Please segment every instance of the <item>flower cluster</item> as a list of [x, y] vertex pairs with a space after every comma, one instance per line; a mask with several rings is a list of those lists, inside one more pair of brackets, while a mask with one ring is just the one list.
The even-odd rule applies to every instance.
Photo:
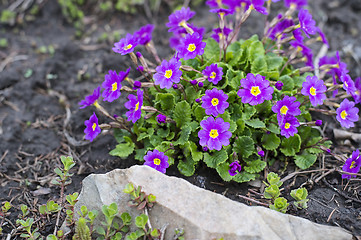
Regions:
[[[358, 109], [355, 104], [361, 102], [361, 77], [353, 81], [345, 63], [341, 61], [339, 52], [333, 57], [323, 56], [316, 67], [311, 43], [328, 45], [327, 39], [312, 17], [311, 11], [305, 9], [307, 0], [284, 0], [284, 5], [287, 9], [272, 19], [267, 16], [272, 4], [279, 1], [252, 0], [232, 1], [207, 0], [211, 14], [216, 14], [219, 23], [210, 34], [205, 34], [205, 28], [194, 25], [191, 21], [195, 14], [190, 8], [183, 8], [171, 14], [166, 25], [172, 34], [169, 43], [175, 52], [165, 60], [160, 59], [152, 41], [153, 25], [148, 24], [131, 34], [127, 34], [114, 45], [113, 52], [128, 56], [136, 67], [137, 78], [133, 79], [130, 67], [125, 72], [109, 70], [102, 84], [95, 89], [93, 93], [80, 102], [80, 108], [95, 106], [98, 111], [110, 119], [109, 123], [99, 124], [95, 112], [85, 123], [85, 139], [93, 141], [102, 129], [113, 129], [118, 145], [109, 154], [124, 158], [134, 153], [134, 158], [163, 173], [171, 164], [177, 164], [179, 171], [188, 177], [193, 174], [202, 161], [207, 167], [214, 168], [224, 180], [241, 182], [253, 180], [270, 162], [293, 158], [298, 168], [305, 169], [314, 164], [315, 155], [330, 148], [330, 143], [315, 129], [322, 125], [321, 119], [312, 120], [311, 111], [318, 111], [334, 117], [343, 128], [353, 127], [358, 119]], [[266, 15], [267, 22], [263, 38], [256, 36], [246, 39], [237, 40], [241, 27], [252, 13]], [[103, 101], [115, 102], [121, 97], [127, 97], [124, 113], [109, 113], [100, 103], [101, 96]], [[345, 163], [343, 171], [349, 173], [357, 173], [361, 165], [361, 158], [358, 149]], [[137, 47], [143, 47], [150, 54], [134, 53]], [[145, 59], [147, 55], [154, 59]], [[345, 173], [343, 178], [350, 178]]]

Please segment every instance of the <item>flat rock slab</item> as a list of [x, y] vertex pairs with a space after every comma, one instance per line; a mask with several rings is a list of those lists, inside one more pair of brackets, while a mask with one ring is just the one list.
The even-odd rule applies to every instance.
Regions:
[[120, 212], [129, 212], [133, 217], [141, 214], [139, 210], [128, 207], [129, 195], [122, 192], [127, 183], [131, 182], [137, 186], [142, 186], [142, 190], [148, 194], [152, 193], [157, 197], [157, 203], [149, 212], [150, 221], [153, 228], [162, 228], [165, 224], [169, 224], [166, 230], [164, 240], [173, 239], [175, 228], [183, 228], [185, 232], [184, 236], [186, 240], [192, 239], [207, 240], [222, 238], [226, 240], [245, 239], [260, 239], [275, 240], [282, 239], [286, 240], [303, 239], [352, 240], [352, 235], [341, 228], [317, 224], [305, 219], [277, 212], [264, 207], [251, 207], [241, 203], [233, 201], [223, 196], [197, 187], [182, 179], [168, 176], [146, 166], [134, 166], [128, 169], [118, 169], [105, 174], [92, 174], [83, 180], [83, 187], [74, 210], [79, 211], [81, 205], [87, 206], [89, 210], [97, 210], [101, 213], [101, 206], [105, 204], [117, 203]]

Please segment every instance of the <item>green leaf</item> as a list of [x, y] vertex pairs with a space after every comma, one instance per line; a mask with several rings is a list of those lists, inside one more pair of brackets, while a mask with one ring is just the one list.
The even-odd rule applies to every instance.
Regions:
[[193, 87], [195, 86], [188, 86], [185, 90], [187, 98], [187, 101], [190, 102], [194, 102], [196, 98], [200, 97], [199, 96], [199, 92], [196, 92], [195, 88]]
[[278, 125], [272, 123], [268, 125], [266, 129], [271, 132], [276, 134], [280, 134], [280, 130]]
[[203, 119], [206, 115], [205, 113], [205, 109], [200, 106], [197, 106], [194, 111], [194, 116], [195, 116], [197, 121], [199, 122], [203, 120]]
[[148, 216], [144, 214], [140, 214], [142, 215], [136, 217], [135, 220], [135, 224], [137, 227], [142, 229], [146, 227], [145, 226], [148, 220]]
[[255, 149], [254, 144], [254, 142], [252, 138], [248, 136], [240, 136], [239, 138], [235, 140], [233, 147], [233, 151], [237, 153], [238, 155], [239, 156], [243, 158], [247, 158], [254, 153]]
[[129, 213], [125, 212], [123, 213], [122, 213], [120, 217], [121, 217], [122, 220], [124, 225], [130, 225], [131, 223], [132, 218], [131, 217]]
[[206, 43], [206, 45], [204, 49], [204, 53], [203, 55], [207, 62], [208, 61], [214, 61], [218, 60], [220, 55], [219, 48], [219, 44], [212, 38], [207, 38]]
[[148, 127], [147, 132], [144, 132], [140, 133], [138, 137], [137, 136], [137, 141], [140, 141], [148, 137], [150, 138], [151, 137], [154, 135], [154, 128], [149, 128]]
[[292, 91], [294, 88], [294, 83], [293, 79], [289, 76], [287, 75], [285, 75], [279, 78], [279, 80], [284, 84], [282, 88], [282, 91]]
[[185, 144], [188, 140], [191, 133], [191, 128], [188, 124], [188, 126], [183, 126], [180, 132], [180, 135], [177, 141], [175, 142], [174, 143], [175, 146], [180, 145], [181, 145]]
[[170, 130], [168, 127], [166, 129], [160, 128], [157, 130], [157, 135], [162, 138], [166, 138], [169, 134]]
[[156, 102], [159, 103], [160, 103], [162, 110], [166, 110], [173, 109], [173, 108], [175, 104], [175, 96], [173, 94], [169, 93], [158, 93], [156, 96]]
[[295, 158], [295, 162], [298, 167], [304, 170], [310, 167], [315, 163], [317, 159], [317, 155], [311, 154], [306, 152], [306, 151], [302, 151], [304, 152], [300, 155], [296, 155]]
[[261, 141], [262, 141], [262, 145], [265, 149], [270, 150], [276, 150], [280, 144], [281, 140], [280, 139], [276, 134], [272, 133], [268, 134], [264, 134]]
[[284, 138], [282, 141], [280, 151], [286, 156], [294, 156], [299, 152], [301, 145], [301, 139], [299, 135], [297, 134], [295, 134], [295, 135], [288, 138]]
[[177, 103], [174, 112], [173, 119], [175, 120], [178, 127], [185, 125], [187, 125], [191, 120], [191, 108], [188, 102], [183, 100], [183, 101]]
[[104, 228], [100, 226], [96, 228], [96, 232], [100, 235], [106, 236], [104, 235], [106, 234]]
[[136, 144], [128, 142], [126, 143], [120, 143], [116, 145], [116, 148], [110, 151], [109, 154], [113, 156], [117, 156], [121, 158], [125, 158], [132, 154], [134, 150]]
[[268, 54], [267, 53], [266, 58], [268, 69], [268, 71], [273, 70], [277, 70], [278, 73], [283, 64], [283, 58], [278, 56], [274, 54]]
[[134, 157], [135, 159], [140, 161], [144, 161], [144, 157], [147, 151], [147, 149], [143, 148], [139, 149], [136, 149], [135, 151], [135, 155]]
[[178, 170], [185, 176], [192, 176], [194, 174], [195, 170], [195, 166], [196, 162], [190, 157], [186, 157], [186, 161], [180, 160], [177, 166]]
[[242, 113], [242, 119], [245, 120], [249, 120], [256, 112], [256, 110], [254, 106], [247, 104], [242, 105], [244, 106], [244, 109]]
[[219, 150], [221, 151], [216, 151], [210, 154], [206, 152], [205, 154], [204, 152], [204, 161], [208, 167], [215, 168], [220, 164], [226, 161], [228, 158], [227, 152], [223, 149]]
[[245, 170], [250, 173], [258, 173], [262, 171], [266, 166], [267, 164], [266, 162], [259, 159], [253, 161], [247, 162], [247, 166], [244, 167]]
[[264, 57], [265, 55], [265, 50], [263, 44], [257, 38], [257, 41], [252, 42], [249, 49], [247, 50], [249, 51], [248, 54], [249, 59], [251, 59], [251, 62], [255, 60], [256, 58], [260, 57]]
[[266, 128], [266, 127], [265, 123], [260, 120], [258, 118], [256, 119], [245, 120], [245, 123], [249, 126], [255, 128]]
[[193, 161], [197, 162], [203, 159], [203, 152], [201, 152], [197, 150], [197, 146], [194, 142], [190, 141], [189, 141], [185, 143], [184, 154], [184, 155], [188, 156], [190, 155], [192, 157]]
[[260, 56], [256, 58], [251, 62], [251, 73], [256, 74], [262, 72], [266, 72], [267, 70], [267, 64], [266, 60], [264, 56]]
[[233, 177], [233, 181], [240, 183], [247, 182], [252, 181], [250, 180], [255, 180], [255, 179], [257, 175], [258, 174], [249, 173], [245, 171], [241, 171], [243, 172], [237, 174]]
[[226, 58], [228, 62], [229, 65], [232, 66], [236, 65], [241, 57], [243, 53], [243, 48], [242, 50], [241, 45], [239, 42], [235, 42], [231, 44], [230, 44], [227, 49], [227, 53]]
[[238, 90], [241, 85], [240, 82], [241, 79], [244, 78], [244, 73], [242, 71], [236, 70], [236, 71], [230, 68], [229, 68], [226, 73], [226, 78], [228, 81], [229, 86], [231, 86], [234, 90]]
[[160, 136], [154, 135], [150, 138], [150, 143], [155, 147], [159, 145], [163, 141], [162, 138], [158, 137]]
[[216, 167], [216, 169], [219, 175], [224, 181], [228, 182], [232, 180], [233, 178], [234, 177], [230, 175], [228, 169], [229, 171], [229, 163], [225, 162], [224, 162], [220, 164]]

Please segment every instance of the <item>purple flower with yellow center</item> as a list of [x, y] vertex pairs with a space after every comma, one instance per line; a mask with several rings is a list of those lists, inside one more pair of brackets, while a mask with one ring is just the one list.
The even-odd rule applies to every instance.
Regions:
[[84, 122], [86, 127], [84, 131], [85, 135], [85, 139], [86, 139], [92, 142], [95, 138], [101, 131], [101, 130], [98, 124], [98, 119], [95, 113], [93, 111], [93, 114], [89, 119]]
[[237, 175], [236, 174], [240, 173], [242, 168], [241, 167], [238, 161], [236, 161], [232, 162], [229, 166], [229, 170], [228, 170], [230, 175], [233, 176]]
[[78, 103], [80, 105], [82, 105], [78, 108], [82, 109], [88, 106], [90, 106], [97, 103], [98, 98], [99, 100], [100, 95], [100, 91], [101, 87], [100, 86], [95, 89], [94, 90], [92, 94], [85, 97], [86, 98]]
[[152, 150], [154, 151], [148, 151], [146, 155], [144, 157], [144, 161], [145, 159], [144, 165], [150, 166], [160, 172], [165, 173], [166, 173], [166, 169], [169, 167], [168, 158], [164, 153], [159, 151], [156, 149]]
[[161, 90], [165, 88], [169, 89], [172, 87], [173, 83], [179, 83], [182, 72], [180, 69], [181, 65], [180, 61], [174, 58], [172, 58], [169, 62], [165, 60], [162, 61], [161, 65], [156, 68], [156, 72], [153, 77], [156, 85], [160, 85]]
[[277, 118], [280, 123], [282, 119], [282, 118], [286, 116], [287, 115], [297, 116], [297, 115], [301, 114], [299, 107], [301, 103], [296, 101], [296, 97], [291, 97], [286, 95], [283, 99], [279, 101], [273, 106], [272, 107], [272, 111], [276, 113], [277, 113]]
[[226, 108], [228, 108], [229, 104], [227, 101], [228, 97], [229, 96], [222, 91], [223, 90], [219, 90], [216, 88], [211, 89], [213, 90], [207, 90], [206, 89], [205, 94], [206, 95], [201, 98], [202, 102], [202, 108], [204, 108], [207, 115], [213, 115], [215, 118], [218, 114], [222, 114], [224, 113]]
[[130, 69], [129, 67], [126, 72], [119, 72], [119, 74], [115, 73], [117, 71], [109, 70], [108, 74], [105, 75], [105, 80], [102, 85], [102, 86], [105, 90], [103, 91], [102, 96], [105, 102], [106, 101], [111, 102], [118, 98], [121, 94], [120, 90], [122, 86], [121, 82], [128, 76]]
[[268, 37], [273, 40], [277, 40], [277, 38], [284, 39], [287, 35], [288, 34], [284, 33], [284, 30], [294, 25], [293, 20], [291, 19], [285, 19], [276, 24], [273, 28], [269, 29], [268, 33]]
[[138, 31], [134, 32], [134, 34], [133, 35], [136, 40], [138, 44], [144, 45], [148, 44], [151, 40], [152, 38], [152, 34], [154, 27], [154, 25], [152, 24], [147, 24], [139, 29]]
[[[353, 151], [351, 157], [347, 159], [345, 163], [342, 168], [343, 171], [350, 173], [358, 173], [360, 169], [361, 165], [361, 159], [360, 152], [357, 148], [357, 150]], [[344, 174], [342, 174], [342, 178], [345, 179], [349, 179], [352, 177], [356, 177], [356, 175]]]
[[340, 122], [341, 126], [347, 128], [354, 127], [354, 122], [358, 121], [359, 116], [358, 115], [359, 109], [356, 107], [354, 102], [347, 100], [349, 99], [344, 99], [341, 103], [339, 108], [337, 109], [336, 110], [336, 119]]
[[302, 87], [301, 93], [306, 96], [309, 96], [310, 101], [313, 106], [322, 105], [324, 100], [326, 99], [326, 95], [325, 93], [327, 89], [323, 81], [318, 79], [317, 76], [307, 76], [305, 82], [303, 82]]
[[348, 94], [352, 95], [356, 90], [355, 84], [351, 78], [348, 74], [342, 73], [341, 77], [340, 79], [343, 84], [343, 88], [347, 93]]
[[265, 1], [266, 0], [251, 0], [252, 2], [251, 6], [257, 11], [261, 13], [262, 14], [266, 15], [268, 14], [267, 9], [267, 8], [263, 6]]
[[226, 122], [221, 118], [214, 119], [214, 118], [210, 116], [205, 120], [201, 120], [200, 124], [202, 128], [198, 133], [198, 137], [200, 138], [199, 144], [204, 147], [208, 147], [209, 150], [215, 150], [220, 151], [222, 147], [222, 145], [225, 146], [229, 145], [229, 140], [232, 135], [233, 134], [229, 131], [228, 131], [230, 127], [230, 123]]
[[355, 103], [360, 103], [361, 101], [361, 77], [359, 77], [355, 79], [355, 88], [356, 90], [352, 93], [351, 91], [351, 94], [355, 101]]
[[301, 9], [299, 12], [298, 17], [300, 22], [299, 23], [300, 28], [301, 28], [308, 38], [310, 38], [309, 34], [312, 35], [316, 34], [318, 29], [316, 26], [316, 22], [312, 19], [312, 16], [307, 9]]
[[190, 19], [195, 15], [195, 12], [191, 11], [189, 7], [187, 8], [182, 7], [182, 9], [180, 10], [178, 10], [173, 13], [168, 17], [169, 21], [166, 25], [166, 26], [170, 28], [168, 31], [168, 32], [172, 32], [178, 30]]
[[203, 75], [207, 76], [208, 81], [211, 82], [216, 85], [218, 82], [222, 80], [223, 72], [223, 68], [218, 66], [218, 65], [214, 63], [209, 66], [206, 67], [202, 72]]
[[310, 66], [310, 67], [314, 68], [313, 61], [312, 62], [313, 55], [312, 50], [301, 42], [297, 41], [291, 41], [290, 44], [293, 47], [299, 52], [303, 55], [302, 61], [304, 61], [306, 65], [306, 66]]
[[120, 39], [120, 41], [116, 43], [114, 43], [114, 47], [112, 49], [114, 52], [119, 53], [122, 55], [125, 55], [133, 51], [137, 44], [137, 40], [134, 37], [134, 36], [128, 33], [125, 38]]
[[215, 13], [217, 13], [221, 20], [222, 18], [223, 20], [224, 16], [226, 16], [233, 13], [232, 12], [232, 11], [228, 9], [223, 8], [219, 8], [217, 9], [211, 9], [210, 12]]
[[132, 121], [134, 124], [141, 116], [141, 108], [143, 105], [143, 91], [139, 89], [137, 91], [137, 96], [133, 95], [129, 95], [128, 97], [129, 101], [125, 103], [124, 107], [125, 106], [129, 111], [125, 113], [129, 121]]
[[289, 115], [284, 116], [279, 123], [280, 129], [281, 129], [280, 134], [285, 137], [288, 138], [291, 136], [293, 136], [298, 132], [297, 127], [301, 125], [300, 124], [298, 120], [295, 116]]
[[307, 0], [285, 0], [284, 3], [287, 8], [300, 9], [304, 6], [308, 5], [307, 4]]
[[232, 32], [232, 29], [225, 27], [224, 26], [223, 31], [221, 28], [217, 28], [212, 30], [214, 33], [210, 36], [218, 42], [220, 42], [220, 39], [228, 39], [229, 34]]
[[258, 74], [256, 76], [251, 73], [248, 73], [245, 79], [241, 79], [241, 85], [242, 89], [240, 89], [237, 93], [238, 96], [242, 98], [242, 103], [248, 103], [251, 105], [255, 105], [263, 103], [266, 100], [271, 100], [274, 89], [275, 88], [271, 87], [269, 81], [265, 79], [266, 78]]
[[[187, 34], [187, 30], [184, 28], [180, 28], [180, 29], [174, 32], [173, 31], [173, 36], [169, 39], [169, 43], [170, 47], [175, 48], [181, 43], [181, 39]], [[201, 27], [202, 28], [199, 28], [193, 24], [192, 23], [188, 24], [187, 22], [187, 26], [195, 32], [197, 32], [200, 36], [204, 36], [203, 35], [205, 31], [205, 28]]]
[[206, 45], [206, 43], [202, 41], [202, 36], [200, 35], [196, 32], [195, 32], [191, 35], [192, 34], [187, 34], [183, 39], [182, 37], [180, 44], [175, 48], [178, 52], [178, 57], [183, 59], [186, 60], [195, 58], [197, 55], [201, 55], [204, 53], [204, 49]]

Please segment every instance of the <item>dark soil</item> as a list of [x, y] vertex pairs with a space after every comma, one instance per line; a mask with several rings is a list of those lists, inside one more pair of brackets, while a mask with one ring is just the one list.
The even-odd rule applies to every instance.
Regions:
[[[60, 155], [71, 155], [76, 161], [73, 182], [67, 189], [67, 193], [80, 191], [82, 179], [92, 173], [104, 173], [117, 168], [126, 168], [138, 163], [131, 158], [124, 160], [111, 156], [107, 153], [115, 147], [115, 141], [110, 132], [105, 131], [91, 143], [83, 141], [84, 122], [94, 111], [90, 108], [79, 110], [78, 103], [103, 81], [104, 74], [111, 69], [120, 71], [132, 66], [129, 58], [112, 52], [112, 42], [97, 43], [97, 40], [102, 33], [117, 30], [123, 35], [133, 31], [150, 22], [156, 24], [154, 40], [161, 57], [169, 57], [168, 39], [170, 35], [164, 25], [171, 10], [166, 6], [162, 5], [159, 12], [151, 21], [145, 17], [143, 9], [139, 9], [139, 14], [133, 15], [116, 13], [101, 17], [88, 12], [85, 36], [80, 39], [74, 39], [75, 28], [62, 16], [60, 7], [56, 1], [45, 1], [35, 19], [16, 26], [0, 25], [1, 38], [7, 38], [9, 47], [0, 49], [0, 201], [11, 201], [15, 207], [8, 219], [14, 223], [21, 204], [26, 204], [36, 211], [36, 205], [45, 203], [48, 199], [59, 200], [59, 190], [49, 183], [55, 176], [53, 171], [55, 167], [60, 167]], [[361, 236], [361, 191], [359, 178], [354, 179], [346, 186], [339, 173], [335, 172], [322, 177], [322, 172], [300, 174], [292, 177], [284, 183], [284, 196], [290, 200], [289, 191], [302, 185], [309, 190], [309, 209], [300, 211], [290, 206], [290, 214], [304, 217], [314, 222], [345, 228], [357, 236]], [[321, 25], [330, 43], [329, 54], [339, 50], [342, 58], [347, 64], [352, 78], [361, 76], [361, 24], [361, 2], [357, 0], [321, 0], [311, 4], [310, 8], [319, 25]], [[245, 200], [237, 195], [242, 195], [263, 201], [255, 192], [260, 192], [259, 188], [247, 184], [225, 183], [213, 172], [200, 165], [198, 174], [185, 179], [198, 186], [225, 195], [231, 199], [252, 205], [256, 204]], [[348, 139], [344, 140], [334, 139], [333, 128], [340, 128], [334, 117], [323, 117], [325, 136], [333, 140], [335, 144], [331, 151], [338, 154], [350, 154], [355, 148], [359, 148], [360, 144]], [[244, 26], [241, 37], [247, 37], [255, 33], [262, 33], [263, 19], [259, 14], [253, 14]], [[216, 18], [207, 13], [209, 8], [202, 6], [197, 8], [197, 14], [194, 21], [196, 25], [206, 27], [207, 33], [214, 25]], [[330, 156], [325, 156], [324, 161], [326, 168], [340, 167], [343, 163]], [[120, 115], [125, 112], [123, 106], [125, 98], [117, 106], [111, 105], [111, 113]], [[38, 52], [41, 46], [54, 46], [55, 54]], [[285, 177], [295, 171], [295, 167], [291, 164], [280, 176]], [[181, 176], [175, 167], [171, 167], [166, 174]], [[9, 223], [4, 223], [4, 234], [9, 233], [13, 229]], [[45, 235], [52, 233], [53, 229], [50, 225], [42, 229]], [[277, 164], [269, 168], [277, 172], [281, 168]], [[360, 132], [360, 124], [349, 131]], [[321, 160], [311, 169], [317, 169], [323, 164]], [[138, 77], [133, 69], [130, 77]], [[7, 7], [2, 3], [0, 9]]]

